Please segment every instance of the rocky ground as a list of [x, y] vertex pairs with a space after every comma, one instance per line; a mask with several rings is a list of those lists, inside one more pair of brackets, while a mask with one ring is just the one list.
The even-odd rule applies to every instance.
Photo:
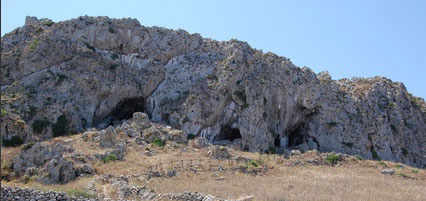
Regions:
[[[220, 42], [181, 30], [173, 30], [157, 27], [144, 27], [137, 20], [82, 16], [68, 21], [54, 22], [48, 19], [27, 18], [25, 25], [3, 36], [1, 40], [1, 62], [2, 116], [1, 133], [5, 146], [49, 139], [53, 137], [82, 132], [93, 127], [103, 129], [109, 126], [120, 125], [135, 112], [145, 112], [154, 122], [166, 124], [187, 134], [205, 138], [211, 143], [231, 143], [244, 150], [264, 152], [274, 150], [297, 149], [303, 151], [314, 149], [325, 152], [335, 152], [357, 155], [370, 159], [396, 161], [422, 168], [426, 167], [426, 109], [424, 100], [409, 94], [403, 84], [382, 77], [333, 80], [327, 72], [315, 73], [307, 67], [299, 68], [287, 58], [252, 48], [245, 42], [234, 40]], [[140, 133], [142, 128], [135, 128], [130, 135]], [[102, 146], [112, 146], [108, 143]]]

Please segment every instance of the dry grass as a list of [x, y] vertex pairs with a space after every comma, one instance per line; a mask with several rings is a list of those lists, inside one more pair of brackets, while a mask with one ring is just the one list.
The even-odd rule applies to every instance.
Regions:
[[[173, 192], [196, 191], [221, 197], [228, 198], [236, 198], [247, 195], [252, 195], [258, 200], [332, 200], [373, 200], [377, 201], [404, 200], [423, 200], [426, 196], [426, 182], [422, 180], [405, 179], [400, 177], [381, 175], [377, 169], [366, 169], [350, 167], [308, 166], [303, 167], [282, 167], [275, 169], [272, 173], [262, 176], [255, 176], [239, 173], [234, 174], [224, 173], [220, 173], [214, 174], [205, 172], [196, 174], [190, 173], [181, 173], [177, 176], [170, 179], [152, 179], [147, 182], [139, 182], [159, 192]], [[217, 176], [222, 176], [225, 180], [216, 180]]]
[[[288, 167], [283, 165], [290, 160], [277, 156], [268, 158], [264, 155], [253, 153], [234, 151], [232, 155], [239, 155], [254, 159], [259, 159], [269, 166], [274, 168], [259, 176], [254, 176], [238, 172], [233, 173], [228, 171], [217, 172], [200, 172], [194, 173], [187, 170], [178, 170], [178, 175], [171, 178], [153, 178], [149, 180], [131, 179], [131, 184], [144, 185], [160, 193], [195, 191], [224, 198], [238, 198], [243, 196], [252, 195], [258, 200], [270, 200], [275, 201], [284, 200], [305, 201], [340, 200], [361, 201], [425, 200], [426, 196], [426, 171], [406, 166], [404, 167], [392, 162], [387, 162], [351, 160], [342, 165], [334, 167], [330, 166], [314, 166]], [[148, 166], [166, 162], [172, 160], [176, 161], [192, 159], [207, 159], [206, 155], [207, 149], [197, 150], [187, 149], [182, 146], [176, 148], [147, 146], [154, 153], [151, 157], [145, 154], [145, 147], [128, 146], [125, 161], [116, 161], [108, 163], [99, 162], [92, 164], [98, 174], [129, 175], [138, 175], [144, 173]], [[49, 190], [69, 192], [76, 191], [85, 191], [86, 185], [95, 177], [85, 177], [64, 185], [42, 185], [35, 182], [24, 184], [16, 180], [9, 182], [2, 181], [1, 185], [12, 186], [29, 187], [41, 190]], [[72, 139], [71, 143], [75, 151], [86, 154], [103, 153], [108, 149], [102, 149], [93, 142], [83, 142], [79, 135], [57, 138], [48, 143], [57, 143], [62, 140]], [[2, 148], [2, 161], [10, 160], [19, 152], [20, 148]], [[96, 183], [96, 189], [100, 192], [104, 192], [114, 199], [115, 191], [109, 184]], [[382, 175], [380, 170], [386, 167], [395, 169], [396, 174], [392, 176], [388, 175]], [[300, 157], [310, 158], [315, 156], [308, 153]], [[218, 160], [212, 160], [209, 164], [218, 164]], [[230, 166], [225, 162], [220, 162], [225, 168]], [[164, 165], [165, 170], [171, 168]], [[223, 180], [216, 179], [223, 176]], [[194, 165], [199, 162], [194, 160]], [[179, 161], [174, 165], [179, 166]], [[204, 162], [205, 167], [208, 165]]]

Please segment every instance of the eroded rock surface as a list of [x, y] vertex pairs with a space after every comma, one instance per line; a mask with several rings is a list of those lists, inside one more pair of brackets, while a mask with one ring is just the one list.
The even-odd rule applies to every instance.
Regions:
[[8, 139], [12, 136], [19, 136], [26, 140], [37, 140], [82, 131], [91, 127], [105, 128], [111, 125], [121, 124], [125, 119], [132, 118], [133, 112], [147, 112], [147, 116], [136, 116], [138, 128], [134, 126], [122, 126], [128, 136], [133, 137], [140, 135], [149, 141], [155, 136], [162, 138], [161, 132], [168, 132], [149, 127], [146, 121], [148, 117], [155, 122], [165, 123], [188, 134], [204, 137], [211, 142], [228, 141], [244, 150], [259, 151], [288, 149], [331, 151], [360, 155], [365, 158], [397, 161], [420, 167], [426, 167], [426, 106], [424, 101], [409, 94], [403, 84], [381, 77], [344, 79], [336, 81], [326, 72], [316, 74], [306, 67], [298, 68], [289, 59], [251, 48], [247, 43], [235, 40], [221, 42], [203, 38], [197, 34], [190, 34], [183, 30], [172, 30], [156, 27], [143, 27], [136, 19], [110, 19], [106, 17], [83, 17], [54, 23], [46, 19], [27, 18], [26, 24], [3, 36], [1, 40], [2, 106], [7, 113], [2, 118], [2, 137]]

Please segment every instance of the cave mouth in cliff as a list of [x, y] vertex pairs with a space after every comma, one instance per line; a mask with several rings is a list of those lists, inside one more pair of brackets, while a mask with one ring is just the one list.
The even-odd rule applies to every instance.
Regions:
[[222, 125], [219, 135], [216, 136], [215, 141], [228, 140], [232, 142], [233, 141], [236, 139], [238, 139], [242, 138], [242, 137], [238, 128], [232, 128], [231, 126], [227, 125], [223, 126]]
[[288, 147], [290, 147], [302, 144], [304, 141], [304, 137], [302, 131], [302, 126], [299, 126], [294, 130], [289, 133], [288, 138]]
[[275, 137], [277, 138], [274, 139], [274, 146], [276, 147], [280, 147], [281, 145], [281, 140], [279, 135]]
[[101, 121], [97, 122], [97, 125], [102, 124], [108, 125], [113, 125], [114, 123], [115, 122], [124, 120], [132, 118], [134, 112], [144, 112], [145, 110], [145, 101], [143, 97], [133, 97], [131, 98], [125, 98], [120, 101], [112, 110], [108, 115], [101, 120]]

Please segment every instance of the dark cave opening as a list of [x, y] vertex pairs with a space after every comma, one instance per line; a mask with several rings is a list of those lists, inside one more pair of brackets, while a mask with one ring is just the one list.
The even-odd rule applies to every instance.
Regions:
[[288, 147], [290, 147], [302, 144], [304, 141], [304, 137], [302, 133], [302, 126], [299, 126], [298, 128], [290, 132], [288, 136]]
[[281, 142], [279, 134], [278, 137], [277, 135], [274, 141], [274, 146], [276, 147], [280, 147], [281, 146]]
[[120, 101], [113, 109], [108, 115], [101, 120], [95, 123], [98, 127], [102, 124], [104, 125], [100, 127], [102, 127], [112, 125], [116, 122], [119, 121], [132, 118], [134, 112], [144, 112], [145, 110], [145, 101], [143, 97], [134, 97], [132, 98], [126, 98]]
[[220, 131], [219, 135], [216, 136], [215, 141], [225, 140], [234, 141], [235, 139], [239, 139], [242, 138], [242, 137], [238, 128], [233, 128], [230, 126], [228, 125], [224, 125], [226, 126], [222, 126]]

